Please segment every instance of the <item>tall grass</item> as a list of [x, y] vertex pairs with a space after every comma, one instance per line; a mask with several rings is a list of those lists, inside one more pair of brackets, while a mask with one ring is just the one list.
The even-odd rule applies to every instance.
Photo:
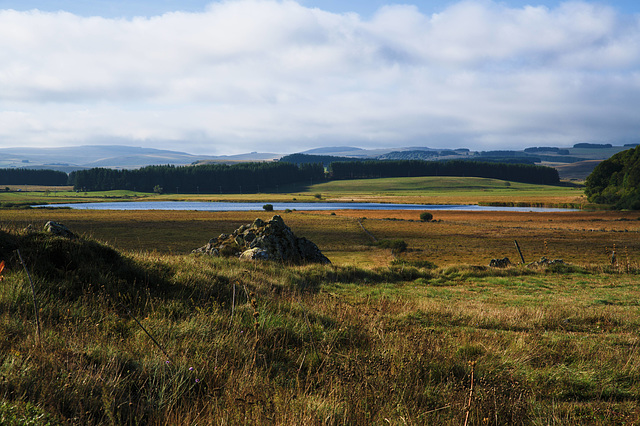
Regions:
[[[549, 273], [520, 267], [501, 270], [463, 266], [435, 269], [401, 264], [375, 269], [334, 266], [285, 267], [269, 263], [252, 263], [190, 255], [172, 256], [149, 252], [121, 252], [91, 239], [68, 240], [28, 231], [0, 232], [0, 255], [7, 264], [0, 287], [0, 415], [3, 422], [65, 424], [464, 424], [468, 412], [468, 424], [607, 424], [640, 421], [637, 405], [640, 390], [637, 329], [640, 319], [634, 300], [639, 300], [638, 277], [623, 270], [583, 270]], [[32, 273], [42, 320], [42, 344], [36, 345], [33, 309], [27, 280], [14, 251], [19, 248]], [[472, 371], [474, 380], [472, 404], [468, 407]]]

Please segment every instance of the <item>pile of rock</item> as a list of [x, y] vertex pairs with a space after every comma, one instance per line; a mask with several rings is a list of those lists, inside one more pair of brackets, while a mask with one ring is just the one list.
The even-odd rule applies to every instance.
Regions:
[[545, 257], [543, 257], [538, 261], [533, 262], [526, 265], [529, 267], [538, 267], [559, 265], [563, 265], [565, 264], [563, 260], [562, 259], [558, 259], [550, 260]]
[[206, 245], [193, 251], [195, 253], [201, 253], [214, 256], [236, 256], [245, 260], [267, 260], [278, 261], [291, 264], [318, 263], [327, 264], [332, 263], [322, 253], [316, 244], [304, 238], [297, 238], [279, 215], [275, 215], [267, 222], [257, 218], [252, 224], [243, 225], [231, 234], [222, 234], [216, 238], [211, 239]]
[[508, 257], [506, 257], [502, 259], [493, 259], [491, 260], [489, 265], [490, 267], [505, 268], [511, 265], [511, 263]]

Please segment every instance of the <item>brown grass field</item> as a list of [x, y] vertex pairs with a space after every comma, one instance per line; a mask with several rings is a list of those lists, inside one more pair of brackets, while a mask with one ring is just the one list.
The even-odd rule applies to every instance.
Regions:
[[[401, 239], [407, 242], [408, 250], [404, 258], [428, 260], [439, 266], [466, 264], [473, 265], [485, 265], [493, 258], [509, 257], [512, 262], [520, 261], [513, 240], [518, 241], [527, 263], [544, 257], [579, 264], [604, 264], [609, 259], [614, 246], [619, 260], [636, 264], [640, 262], [640, 214], [636, 212], [563, 212], [545, 213], [433, 211], [434, 222], [420, 222], [419, 211], [360, 211], [338, 210], [334, 212], [303, 212], [279, 213], [298, 235], [307, 237], [316, 243], [334, 263], [343, 265], [374, 266], [385, 266], [395, 257], [390, 251], [370, 246], [372, 241], [358, 224], [357, 219], [366, 218], [361, 222], [376, 239]], [[256, 212], [136, 211], [31, 210], [0, 210], [0, 222], [14, 228], [23, 228], [30, 225], [39, 230], [48, 219], [62, 222], [77, 232], [105, 242], [121, 250], [136, 251], [154, 251], [166, 254], [186, 254], [222, 233], [228, 233], [258, 217], [268, 220], [274, 213]]]

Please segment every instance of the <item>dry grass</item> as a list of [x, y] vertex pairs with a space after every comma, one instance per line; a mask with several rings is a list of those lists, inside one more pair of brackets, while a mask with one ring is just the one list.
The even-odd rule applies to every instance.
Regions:
[[[473, 360], [475, 385], [468, 424], [551, 424], [574, 425], [634, 424], [640, 420], [636, 402], [640, 396], [637, 328], [640, 324], [638, 275], [594, 266], [563, 273], [556, 269], [531, 270], [523, 267], [494, 270], [458, 265], [428, 271], [401, 265], [372, 269], [352, 265], [287, 267], [271, 264], [143, 251], [118, 253], [89, 239], [69, 241], [32, 232], [0, 232], [0, 253], [8, 263], [0, 289], [0, 419], [20, 425], [41, 418], [40, 423], [93, 424], [464, 424]], [[336, 229], [323, 243], [343, 248], [341, 235], [362, 241], [364, 253], [385, 253], [365, 245], [366, 237], [351, 218], [299, 213], [286, 218], [296, 231], [322, 234], [322, 230]], [[36, 345], [30, 292], [12, 250], [19, 246], [34, 277], [40, 303], [43, 329], [42, 344]], [[187, 214], [199, 227], [247, 222], [244, 216]], [[100, 215], [63, 212], [60, 218], [97, 226]], [[441, 226], [446, 221], [435, 223], [388, 221], [399, 226]], [[156, 338], [171, 360], [154, 344], [132, 315]], [[161, 213], [148, 217], [126, 216], [159, 224], [163, 222]], [[377, 233], [374, 219], [366, 219], [365, 225]]]
[[[428, 260], [440, 266], [463, 264], [487, 265], [491, 258], [509, 257], [515, 263], [519, 258], [513, 241], [517, 239], [527, 262], [538, 260], [543, 256], [581, 265], [591, 264], [604, 265], [609, 264], [614, 244], [619, 267], [636, 266], [640, 263], [639, 214], [634, 212], [572, 212], [550, 213], [474, 212], [434, 211], [434, 222], [420, 222], [418, 211], [359, 211], [337, 210], [333, 216], [330, 212], [302, 212], [280, 213], [295, 233], [313, 240], [336, 263], [342, 265], [380, 266], [388, 264], [395, 257], [390, 251], [370, 246], [371, 239], [362, 231], [356, 220], [365, 216], [364, 225], [377, 239], [403, 239], [409, 244], [409, 251], [402, 257], [417, 260]], [[256, 217], [268, 219], [273, 213], [257, 212], [114, 211], [39, 210], [0, 210], [0, 221], [8, 227], [23, 228], [31, 224], [39, 230], [47, 220], [61, 221], [75, 231], [109, 243], [122, 250], [152, 250], [164, 253], [183, 254], [203, 245], [211, 238], [232, 231], [243, 224], [252, 222]]]

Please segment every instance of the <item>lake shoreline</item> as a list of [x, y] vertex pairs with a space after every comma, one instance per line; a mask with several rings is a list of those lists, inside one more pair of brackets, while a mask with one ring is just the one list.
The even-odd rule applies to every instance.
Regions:
[[316, 211], [339, 210], [413, 210], [488, 211], [537, 212], [564, 212], [577, 211], [577, 209], [544, 207], [512, 206], [449, 204], [410, 204], [376, 203], [319, 202], [279, 202], [273, 203], [251, 202], [211, 202], [189, 201], [120, 201], [118, 202], [74, 203], [39, 205], [31, 206], [35, 208], [66, 208], [82, 210], [168, 210], [219, 211], [264, 211], [263, 206], [270, 203], [274, 212], [285, 211]]

